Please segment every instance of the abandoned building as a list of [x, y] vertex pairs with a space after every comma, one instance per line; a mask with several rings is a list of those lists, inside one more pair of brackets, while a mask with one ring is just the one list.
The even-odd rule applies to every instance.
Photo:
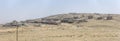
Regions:
[[24, 24], [20, 23], [15, 20], [10, 23], [7, 23], [2, 26], [4, 27], [17, 27], [24, 26]]
[[12, 27], [11, 23], [5, 23], [7, 24], [3, 24], [2, 27]]
[[42, 21], [36, 20], [26, 20], [26, 23], [40, 23]]
[[93, 17], [94, 16], [90, 15], [86, 17], [89, 19], [93, 19]]
[[55, 18], [43, 18], [40, 20], [44, 20], [53, 21], [59, 21], [59, 19]]
[[111, 16], [107, 16], [106, 15], [105, 20], [112, 20], [114, 18]]
[[79, 17], [75, 17], [77, 16], [73, 17], [73, 19], [79, 19]]
[[98, 20], [112, 20], [114, 18], [111, 16], [100, 16], [95, 18]]
[[72, 18], [65, 18], [60, 21], [63, 23], [74, 23], [74, 19]]
[[65, 18], [62, 20], [60, 21], [63, 23], [79, 23], [84, 22], [88, 22], [85, 18], [81, 18], [76, 17], [72, 18]]
[[48, 24], [55, 25], [59, 25], [60, 23], [59, 19], [42, 19], [40, 23], [43, 24]]

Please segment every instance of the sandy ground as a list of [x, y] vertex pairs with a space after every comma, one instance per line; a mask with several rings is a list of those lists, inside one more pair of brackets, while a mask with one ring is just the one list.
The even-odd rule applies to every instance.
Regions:
[[[17, 40], [22, 41], [120, 41], [120, 23], [115, 21], [101, 21], [103, 20], [99, 21], [91, 20], [91, 22], [84, 23], [80, 24], [64, 24], [66, 23], [59, 25], [43, 25], [40, 27], [35, 27], [31, 26], [27, 27], [20, 27], [19, 30], [18, 38], [20, 38]], [[10, 28], [8, 29], [0, 29], [0, 41], [16, 41], [16, 32], [15, 34], [16, 28]]]

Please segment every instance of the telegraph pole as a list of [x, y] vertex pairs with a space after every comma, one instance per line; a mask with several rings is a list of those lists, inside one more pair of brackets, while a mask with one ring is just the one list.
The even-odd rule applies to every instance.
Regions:
[[18, 33], [19, 23], [15, 20], [14, 20], [11, 25], [15, 27], [16, 27], [16, 41], [18, 41]]
[[16, 41], [18, 41], [18, 26], [16, 24]]

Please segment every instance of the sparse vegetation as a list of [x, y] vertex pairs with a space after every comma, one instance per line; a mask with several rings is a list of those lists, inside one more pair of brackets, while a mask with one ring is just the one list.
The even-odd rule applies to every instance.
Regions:
[[[20, 23], [20, 26], [18, 30], [19, 32], [18, 37], [20, 38], [17, 40], [22, 41], [119, 41], [120, 39], [120, 28], [119, 15], [113, 15], [107, 16], [108, 14], [101, 15], [103, 14], [85, 14], [84, 13], [84, 17], [83, 18], [83, 14], [71, 13], [73, 14], [63, 14], [57, 15], [46, 17], [41, 19], [41, 18], [33, 20], [22, 21], [22, 23], [25, 25], [21, 25], [21, 22], [17, 22]], [[16, 28], [12, 28], [12, 27], [10, 28], [9, 26], [13, 26], [13, 24], [12, 24], [6, 23], [8, 24], [2, 24], [5, 25], [9, 24], [10, 25], [7, 27], [5, 27], [1, 25], [0, 28], [0, 41], [17, 41], [15, 40], [16, 38]], [[59, 21], [62, 20], [64, 19], [71, 22], [71, 21], [74, 22], [78, 22], [76, 23], [66, 23]], [[95, 17], [97, 16], [96, 15], [98, 16], [99, 15], [103, 18], [101, 18], [97, 20], [95, 19], [100, 17]], [[57, 22], [61, 24], [56, 25], [53, 23], [57, 23]], [[70, 20], [66, 19], [64, 18], [70, 18]], [[16, 23], [15, 20], [14, 22], [10, 22], [12, 23]], [[80, 21], [81, 19], [86, 19], [81, 21]], [[50, 21], [46, 21], [49, 19], [50, 19]], [[80, 19], [79, 21], [77, 20]], [[88, 22], [83, 22], [86, 21]], [[40, 23], [43, 22], [45, 23]], [[28, 26], [23, 26], [26, 25]], [[103, 15], [104, 17], [102, 17]]]

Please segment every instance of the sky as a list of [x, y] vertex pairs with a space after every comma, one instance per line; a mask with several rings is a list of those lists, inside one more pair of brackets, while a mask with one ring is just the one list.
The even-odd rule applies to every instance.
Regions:
[[108, 14], [109, 13], [116, 14], [120, 14], [120, 0], [0, 0], [0, 23], [5, 23], [9, 22], [13, 20], [18, 20], [18, 21], [30, 19], [40, 18], [52, 15], [60, 14], [69, 13], [104, 13]]

